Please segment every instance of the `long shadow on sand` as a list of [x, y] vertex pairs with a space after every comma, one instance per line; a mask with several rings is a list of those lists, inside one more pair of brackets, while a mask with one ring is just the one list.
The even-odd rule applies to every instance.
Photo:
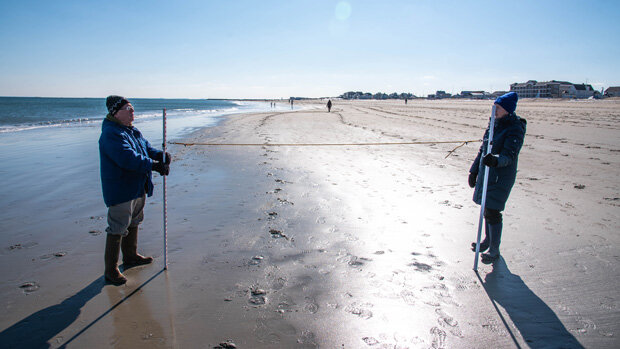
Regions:
[[[36, 312], [18, 322], [0, 333], [0, 348], [48, 348], [51, 346], [48, 342], [65, 329], [67, 328], [77, 319], [81, 312], [81, 308], [90, 300], [99, 294], [102, 290], [106, 283], [103, 277], [94, 280], [94, 281], [74, 295], [64, 300], [60, 303], [46, 308]], [[165, 271], [162, 269], [87, 325], [65, 342], [60, 348], [63, 348], [70, 343], [128, 299], [163, 272]]]
[[[527, 286], [519, 276], [511, 273], [502, 257], [500, 259], [494, 263], [492, 272], [487, 274], [484, 282], [480, 280], [486, 292], [493, 303], [499, 303], [505, 310], [527, 343], [530, 348], [584, 348], [564, 326], [553, 311], [533, 292]], [[495, 307], [518, 348], [520, 347], [497, 307]]]
[[78, 317], [81, 312], [81, 308], [90, 300], [100, 293], [105, 283], [103, 277], [95, 280], [74, 295], [66, 299], [59, 303], [38, 311], [23, 319], [0, 333], [0, 346], [3, 348], [47, 348], [51, 346], [47, 342], [73, 323]]

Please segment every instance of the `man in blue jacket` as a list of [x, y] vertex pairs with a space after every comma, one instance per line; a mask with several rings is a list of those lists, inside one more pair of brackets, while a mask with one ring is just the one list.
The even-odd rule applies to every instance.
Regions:
[[111, 95], [106, 100], [106, 105], [109, 112], [103, 122], [101, 135], [99, 139], [100, 165], [102, 188], [104, 201], [108, 209], [108, 222], [105, 255], [105, 279], [116, 285], [124, 284], [126, 279], [119, 270], [117, 264], [121, 248], [123, 253], [123, 263], [126, 268], [151, 263], [154, 258], [141, 256], [137, 252], [138, 226], [143, 221], [143, 212], [146, 196], [153, 196], [152, 171], [157, 171], [161, 176], [169, 174], [170, 155], [166, 153], [164, 158], [163, 151], [153, 148], [137, 128], [133, 127], [134, 109], [130, 102], [124, 97]]
[[[499, 248], [501, 240], [503, 222], [501, 213], [504, 209], [511, 190], [515, 182], [518, 162], [518, 156], [523, 143], [526, 130], [526, 120], [515, 114], [518, 97], [515, 92], [510, 92], [499, 97], [495, 101], [496, 111], [491, 153], [483, 157], [481, 156], [487, 152], [487, 142], [489, 135], [489, 128], [485, 132], [482, 145], [471, 167], [468, 181], [471, 188], [475, 187], [473, 199], [477, 204], [481, 204], [482, 198], [484, 171], [488, 169], [489, 171], [486, 202], [484, 214], [485, 224], [485, 238], [480, 244], [480, 251], [484, 253], [488, 248], [489, 252], [481, 255], [482, 263], [491, 263], [499, 258], [500, 254]], [[471, 245], [474, 252], [476, 243]]]

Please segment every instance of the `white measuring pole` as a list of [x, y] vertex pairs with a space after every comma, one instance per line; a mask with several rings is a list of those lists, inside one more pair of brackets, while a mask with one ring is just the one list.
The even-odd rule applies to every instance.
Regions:
[[[481, 203], [481, 207], [479, 219], [479, 226], [477, 234], [476, 246], [475, 253], [475, 258], [473, 270], [477, 271], [480, 248], [480, 242], [482, 230], [484, 223], [484, 213], [486, 202], [487, 191], [489, 171], [489, 167], [486, 167], [484, 175], [482, 197]], [[490, 122], [489, 127], [489, 133], [487, 142], [486, 153], [481, 155], [480, 162], [484, 156], [491, 153], [492, 147], [492, 143], [494, 127], [496, 107], [493, 103]]]
[[[163, 224], [164, 246], [164, 270], [167, 270], [168, 263], [167, 260], [167, 190], [166, 177], [164, 174], [163, 179]], [[165, 165], [166, 159], [166, 110], [164, 107], [163, 112], [163, 142], [162, 144], [163, 156], [162, 158]]]

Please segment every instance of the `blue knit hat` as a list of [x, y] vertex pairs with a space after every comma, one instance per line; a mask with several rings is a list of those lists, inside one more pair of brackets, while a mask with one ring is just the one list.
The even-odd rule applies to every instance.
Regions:
[[518, 97], [517, 93], [513, 92], [509, 92], [497, 98], [494, 103], [499, 105], [503, 108], [509, 113], [512, 114], [516, 109], [518, 98]]

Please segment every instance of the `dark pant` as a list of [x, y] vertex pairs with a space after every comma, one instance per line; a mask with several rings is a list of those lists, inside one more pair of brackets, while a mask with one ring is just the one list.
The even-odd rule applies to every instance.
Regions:
[[499, 248], [501, 242], [502, 226], [502, 215], [501, 211], [493, 209], [485, 208], [484, 216], [486, 223], [486, 236], [485, 240], [489, 241], [489, 255], [495, 257], [500, 255]]
[[502, 223], [502, 215], [501, 211], [493, 209], [487, 208], [485, 208], [484, 215], [485, 221], [489, 224], [495, 224]]

